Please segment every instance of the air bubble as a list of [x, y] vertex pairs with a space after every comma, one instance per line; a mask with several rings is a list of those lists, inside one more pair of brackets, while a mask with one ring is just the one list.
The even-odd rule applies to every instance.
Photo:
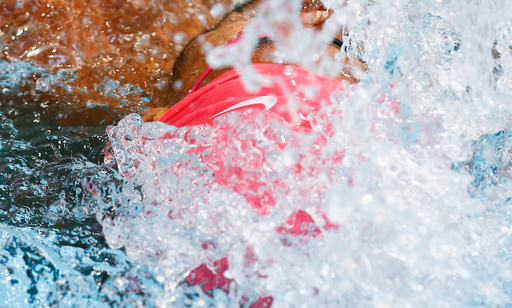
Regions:
[[224, 5], [220, 3], [215, 3], [210, 9], [210, 13], [213, 18], [220, 18], [225, 13], [225, 9]]

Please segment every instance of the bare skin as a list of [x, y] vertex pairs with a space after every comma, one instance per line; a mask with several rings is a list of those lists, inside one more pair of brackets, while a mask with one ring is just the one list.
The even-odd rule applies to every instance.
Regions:
[[[173, 71], [172, 85], [174, 85], [171, 96], [172, 106], [184, 98], [203, 72], [208, 68], [205, 55], [202, 50], [205, 43], [209, 43], [212, 46], [217, 46], [224, 45], [237, 36], [239, 32], [249, 24], [254, 16], [257, 7], [262, 1], [254, 1], [241, 12], [234, 11], [229, 14], [216, 26], [211, 30], [197, 36], [187, 45], [178, 58]], [[305, 11], [301, 15], [301, 19], [305, 28], [320, 28], [324, 21], [332, 14], [321, 6], [305, 8]], [[272, 58], [275, 48], [272, 42], [268, 42], [263, 44], [259, 44], [254, 51], [251, 59], [252, 63], [273, 63]], [[345, 80], [351, 83], [358, 82], [357, 78], [353, 77], [352, 68], [356, 67], [361, 70], [365, 70], [364, 65], [358, 61], [352, 61], [347, 58], [344, 61], [346, 69], [335, 78], [339, 80]], [[170, 107], [150, 108], [142, 114], [144, 121], [157, 121]], [[212, 70], [203, 81], [199, 85], [198, 89], [207, 84], [219, 76], [232, 69], [230, 66], [225, 68]], [[337, 46], [329, 44], [327, 48], [328, 53], [333, 57], [340, 51]], [[341, 30], [338, 39], [342, 39]], [[297, 64], [288, 63], [292, 66]], [[177, 83], [181, 86], [176, 87]]]

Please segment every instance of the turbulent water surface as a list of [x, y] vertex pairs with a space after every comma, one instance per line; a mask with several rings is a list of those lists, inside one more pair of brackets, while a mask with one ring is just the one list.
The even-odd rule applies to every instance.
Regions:
[[[113, 126], [58, 126], [59, 109], [29, 95], [0, 102], [0, 242], [0, 305], [69, 306], [248, 307], [259, 300], [272, 297], [274, 307], [433, 307], [503, 306], [512, 305], [512, 186], [511, 178], [512, 138], [512, 14], [506, 1], [323, 1], [336, 12], [319, 33], [301, 29], [298, 18], [286, 12], [301, 4], [274, 0], [262, 9], [239, 43], [212, 50], [207, 59], [213, 65], [231, 63], [243, 72], [250, 87], [260, 78], [244, 65], [250, 57], [250, 48], [260, 34], [275, 33], [278, 50], [276, 60], [299, 62], [317, 73], [328, 74], [341, 68], [341, 62], [323, 56], [325, 45], [342, 26], [347, 28], [343, 49], [350, 57], [360, 58], [369, 66], [360, 83], [330, 96], [333, 104], [307, 116], [313, 124], [313, 133], [303, 133], [254, 110], [220, 116], [213, 125], [179, 129], [159, 123], [143, 123], [138, 115], [129, 115]], [[24, 71], [37, 69], [21, 62], [2, 66], [1, 84], [10, 93], [17, 89], [14, 66]], [[217, 274], [214, 288], [193, 280], [202, 266]], [[280, 30], [285, 22], [295, 30], [285, 36]], [[48, 78], [64, 78], [48, 73]]]

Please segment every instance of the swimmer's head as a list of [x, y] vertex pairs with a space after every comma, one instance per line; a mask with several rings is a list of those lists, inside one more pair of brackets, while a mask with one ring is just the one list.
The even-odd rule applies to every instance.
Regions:
[[[211, 44], [211, 46], [218, 46], [226, 44], [240, 33], [250, 22], [255, 15], [257, 8], [266, 0], [252, 0], [236, 8], [224, 16], [224, 17], [216, 26], [197, 36], [188, 43], [180, 54], [175, 64], [172, 79], [172, 100], [173, 104], [184, 98], [203, 72], [208, 68], [205, 58], [205, 54], [202, 47], [206, 44]], [[323, 23], [332, 14], [318, 1], [313, 1], [305, 0], [300, 15], [304, 27], [320, 27]], [[262, 38], [255, 49], [251, 59], [252, 63], [273, 63], [273, 57], [272, 56], [275, 51], [275, 47], [271, 38]], [[232, 69], [231, 67], [227, 67], [220, 69], [211, 71], [203, 81], [199, 84], [198, 89], [222, 74]], [[336, 79], [352, 82], [358, 81], [347, 70], [340, 74]], [[327, 49], [328, 53], [333, 56], [340, 52], [340, 47], [335, 44], [328, 44]], [[353, 61], [350, 66], [357, 66], [364, 70], [364, 66], [358, 61]], [[342, 43], [342, 34], [340, 30], [338, 34], [334, 39]], [[349, 61], [347, 57], [346, 62]]]

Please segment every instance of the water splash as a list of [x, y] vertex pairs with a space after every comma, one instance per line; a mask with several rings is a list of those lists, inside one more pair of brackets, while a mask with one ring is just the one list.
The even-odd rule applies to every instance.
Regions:
[[[333, 104], [312, 115], [314, 134], [303, 134], [254, 111], [222, 117], [212, 127], [176, 128], [159, 124], [143, 124], [137, 116], [129, 116], [108, 132], [112, 146], [110, 162], [115, 162], [127, 181], [100, 202], [107, 209], [98, 216], [110, 245], [124, 247], [132, 260], [155, 268], [156, 279], [164, 284], [164, 291], [155, 295], [161, 305], [206, 305], [245, 306], [272, 295], [274, 307], [397, 306], [501, 306], [510, 304], [510, 248], [509, 132], [493, 135], [509, 128], [511, 116], [509, 68], [511, 61], [510, 22], [505, 3], [498, 1], [366, 1], [346, 3], [331, 1], [323, 3], [338, 12], [317, 36], [296, 26], [290, 36], [279, 36], [282, 22], [298, 23], [282, 10], [262, 9], [252, 27], [246, 27], [244, 40], [256, 40], [260, 33], [276, 33], [278, 51], [320, 73], [340, 65], [325, 57], [319, 65], [312, 64], [310, 54], [320, 54], [336, 28], [347, 27], [346, 52], [365, 61], [369, 69], [359, 84], [345, 93], [333, 95]], [[208, 56], [212, 62], [242, 64], [247, 62], [248, 53], [235, 45]], [[188, 276], [197, 273], [202, 263], [224, 280], [212, 289]], [[228, 266], [222, 267], [218, 261], [226, 258]]]

